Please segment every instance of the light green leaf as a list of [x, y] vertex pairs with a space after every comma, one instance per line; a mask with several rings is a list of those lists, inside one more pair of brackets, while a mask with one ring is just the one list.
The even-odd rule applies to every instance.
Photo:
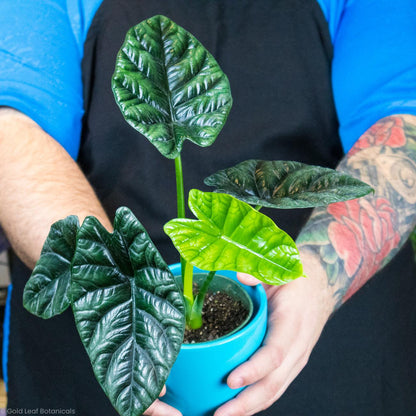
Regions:
[[199, 268], [207, 270], [218, 270], [225, 269], [248, 273], [269, 284], [282, 284], [302, 276], [302, 269], [297, 248], [290, 236], [276, 226], [271, 219], [255, 210], [247, 204], [226, 194], [206, 193], [196, 190], [191, 190], [189, 197], [189, 206], [199, 220], [181, 219], [174, 219], [165, 224], [164, 230], [172, 240], [175, 246], [186, 260]]
[[72, 306], [79, 334], [90, 358], [95, 375], [113, 405], [122, 416], [139, 416], [157, 398], [165, 382], [182, 344], [185, 321], [183, 298], [173, 276], [141, 224], [127, 208], [120, 208], [116, 214], [113, 234], [108, 233], [94, 216], [87, 218], [79, 230], [77, 248], [74, 258], [72, 272], [74, 301]]
[[218, 172], [205, 179], [205, 184], [215, 187], [215, 191], [229, 194], [250, 204], [273, 208], [305, 208], [323, 206], [333, 203], [361, 197], [373, 191], [370, 186], [350, 176], [332, 169], [290, 161], [274, 161], [248, 160], [230, 168]]
[[61, 313], [67, 309], [70, 304], [70, 298], [69, 294], [71, 278], [71, 264], [75, 251], [77, 231], [79, 227], [78, 217], [74, 216], [68, 216], [68, 217], [53, 224], [43, 247], [40, 258], [37, 263], [25, 287], [23, 295], [23, 303], [25, 308], [30, 312], [42, 318], [47, 319]]
[[180, 154], [183, 144], [186, 139], [204, 147], [213, 144], [228, 116], [232, 103], [229, 81], [213, 57], [194, 36], [168, 18], [158, 15], [144, 21], [129, 30], [120, 51], [117, 56], [116, 66], [112, 81], [112, 87], [116, 101], [127, 122], [150, 140], [165, 157], [175, 158]]

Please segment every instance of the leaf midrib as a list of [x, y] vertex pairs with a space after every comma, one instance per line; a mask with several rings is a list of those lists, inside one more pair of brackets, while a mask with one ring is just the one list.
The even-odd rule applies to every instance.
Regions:
[[[220, 238], [223, 240], [236, 246], [257, 257], [270, 263], [271, 264], [276, 266], [283, 270], [284, 270], [292, 274], [294, 272], [293, 271], [279, 264], [274, 262], [263, 255], [260, 254], [250, 249], [246, 246], [237, 242], [229, 237], [228, 237], [221, 233]], [[290, 247], [285, 244], [279, 245], [281, 246], [285, 246]]]
[[[132, 305], [131, 303], [132, 311], [132, 319], [131, 334], [134, 344], [136, 343], [135, 331], [136, 313], [136, 297], [135, 286], [134, 281], [133, 279], [130, 279], [131, 294], [132, 300]], [[136, 350], [135, 345], [133, 345], [132, 362], [133, 363], [135, 363]], [[135, 371], [131, 371], [130, 378], [130, 386], [132, 385], [135, 380], [133, 375]], [[129, 404], [129, 408], [132, 409], [133, 405], [133, 394], [131, 394], [130, 397]], [[153, 361], [152, 364], [153, 366]]]
[[[210, 234], [205, 230], [203, 230], [204, 233], [212, 236], [213, 240], [207, 245], [203, 248], [205, 249], [215, 243], [215, 241], [222, 240], [232, 244], [256, 256], [256, 257], [266, 261], [271, 264], [276, 266], [283, 270], [287, 271], [293, 275], [293, 270], [287, 268], [279, 264], [274, 262], [266, 257], [257, 253], [246, 246], [242, 244], [237, 242], [230, 237], [221, 232], [220, 228], [210, 221], [208, 221], [211, 226], [210, 228], [215, 232]], [[202, 220], [188, 220], [187, 223], [195, 223], [206, 224], [206, 222]], [[280, 246], [291, 247], [286, 244], [281, 244]], [[188, 227], [193, 231], [193, 227]], [[190, 237], [187, 238], [190, 240]]]
[[166, 54], [165, 52], [163, 31], [161, 22], [159, 20], [159, 33], [161, 41], [161, 46], [162, 44], [161, 51], [162, 55], [161, 64], [163, 68], [163, 74], [167, 95], [169, 107], [169, 113], [172, 123], [167, 123], [172, 125], [172, 132], [175, 137], [175, 144], [176, 142], [176, 133], [173, 125], [177, 121], [173, 110], [174, 108], [172, 102], [172, 95], [167, 74]]

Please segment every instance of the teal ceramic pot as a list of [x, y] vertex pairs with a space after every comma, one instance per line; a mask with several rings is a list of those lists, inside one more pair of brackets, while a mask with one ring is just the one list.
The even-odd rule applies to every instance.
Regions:
[[[265, 292], [261, 284], [254, 287], [243, 286], [253, 302], [253, 313], [247, 324], [236, 332], [213, 341], [191, 344], [183, 344], [167, 381], [167, 392], [163, 399], [163, 401], [180, 410], [184, 416], [209, 416], [213, 414], [215, 409], [238, 394], [241, 389], [230, 389], [225, 382], [229, 373], [240, 364], [246, 361], [261, 345], [265, 335], [267, 324], [267, 300]], [[218, 280], [221, 275], [236, 281], [236, 272], [221, 271], [213, 278]], [[176, 264], [170, 267], [175, 275], [180, 275], [180, 265]]]

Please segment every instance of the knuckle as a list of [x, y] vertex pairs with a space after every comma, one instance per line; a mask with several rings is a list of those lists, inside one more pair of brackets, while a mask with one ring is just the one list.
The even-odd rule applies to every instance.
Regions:
[[278, 381], [272, 381], [272, 380], [268, 382], [265, 387], [266, 392], [266, 398], [267, 396], [266, 402], [272, 400], [280, 389], [281, 387], [281, 383]]
[[283, 358], [283, 354], [284, 356], [282, 349], [278, 347], [270, 347], [269, 354], [269, 356], [270, 364], [273, 369], [277, 369], [281, 365]]
[[238, 401], [235, 403], [235, 407], [236, 413], [233, 414], [241, 415], [242, 416], [247, 414], [247, 406], [245, 402], [243, 401]]
[[266, 364], [265, 366], [266, 361], [264, 360], [264, 356], [259, 360], [258, 358], [253, 360], [249, 360], [247, 363], [246, 372], [246, 379], [250, 384], [259, 380], [264, 377], [264, 376], [267, 371]]
[[249, 384], [253, 383], [261, 378], [261, 371], [259, 367], [252, 364], [253, 365], [249, 365], [246, 370], [246, 376], [245, 378], [248, 383]]

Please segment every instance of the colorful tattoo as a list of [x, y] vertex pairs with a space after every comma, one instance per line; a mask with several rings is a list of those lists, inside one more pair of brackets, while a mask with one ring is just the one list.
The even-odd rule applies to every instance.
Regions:
[[391, 116], [381, 120], [374, 125], [359, 139], [340, 164], [338, 169], [354, 176], [373, 186], [375, 193], [364, 198], [333, 204], [326, 208], [316, 209], [298, 239], [298, 245], [318, 253], [327, 275], [329, 285], [333, 287], [336, 298], [336, 309], [348, 299], [394, 256], [408, 238], [416, 223], [416, 116]]

